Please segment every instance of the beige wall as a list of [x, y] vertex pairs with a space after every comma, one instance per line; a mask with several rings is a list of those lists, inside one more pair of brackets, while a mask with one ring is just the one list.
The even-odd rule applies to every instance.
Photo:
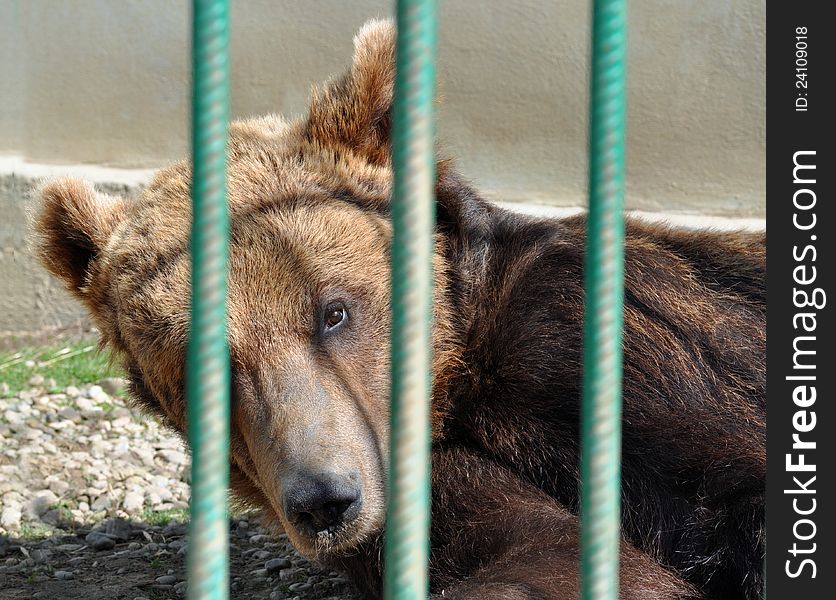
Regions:
[[[188, 2], [153, 0], [0, 0], [0, 154], [18, 154], [33, 162], [92, 163], [132, 167], [157, 166], [186, 153], [188, 118]], [[764, 214], [764, 0], [633, 0], [630, 4], [630, 57], [628, 205], [635, 208], [760, 216]], [[447, 150], [460, 158], [461, 169], [494, 196], [571, 205], [581, 203], [585, 172], [588, 23], [587, 0], [519, 0], [515, 2], [441, 0], [440, 70], [443, 94], [439, 131]], [[232, 3], [232, 107], [237, 117], [274, 111], [295, 115], [303, 112], [310, 85], [342, 70], [350, 58], [352, 33], [369, 17], [388, 15], [393, 2], [378, 0], [237, 0]]]

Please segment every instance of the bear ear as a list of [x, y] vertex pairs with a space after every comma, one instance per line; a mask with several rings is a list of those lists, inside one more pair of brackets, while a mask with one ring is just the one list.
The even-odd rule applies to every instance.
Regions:
[[93, 263], [109, 240], [112, 233], [125, 214], [126, 204], [124, 199], [97, 193], [89, 182], [68, 178], [47, 182], [39, 191], [40, 206], [36, 210], [33, 223], [34, 249], [41, 262], [49, 271], [63, 280], [71, 292], [81, 299], [85, 299], [89, 272]]
[[314, 92], [305, 128], [307, 137], [328, 146], [345, 146], [374, 164], [385, 164], [389, 158], [389, 141], [391, 125], [391, 109], [394, 85], [396, 28], [392, 20], [372, 20], [365, 24], [354, 38], [354, 56], [350, 70], [339, 80], [326, 84], [324, 89]]

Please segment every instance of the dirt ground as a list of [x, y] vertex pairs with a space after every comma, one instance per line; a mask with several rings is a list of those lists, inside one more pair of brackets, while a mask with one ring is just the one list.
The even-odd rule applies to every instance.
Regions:
[[[186, 524], [172, 523], [166, 526], [152, 526], [120, 519], [111, 519], [90, 530], [81, 528], [41, 540], [24, 540], [7, 536], [0, 537], [0, 600], [57, 599], [98, 600], [102, 599], [153, 600], [181, 599], [186, 595]], [[266, 599], [353, 599], [359, 597], [347, 580], [339, 573], [323, 571], [297, 554], [283, 536], [272, 537], [245, 520], [231, 522], [230, 566], [232, 598], [243, 600]]]

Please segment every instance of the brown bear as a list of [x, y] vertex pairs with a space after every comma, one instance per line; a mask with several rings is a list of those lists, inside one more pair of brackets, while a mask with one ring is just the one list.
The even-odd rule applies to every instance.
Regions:
[[[359, 32], [349, 73], [315, 93], [307, 115], [290, 123], [275, 116], [232, 123], [229, 150], [230, 265], [229, 331], [232, 365], [231, 486], [237, 500], [260, 509], [281, 526], [300, 552], [346, 570], [370, 597], [379, 597], [388, 448], [390, 191], [389, 112], [392, 99], [394, 29], [389, 22], [371, 22]], [[521, 216], [484, 201], [447, 159], [438, 162], [435, 262], [431, 590], [448, 598], [578, 598], [578, 435], [585, 223], [581, 216], [559, 220]], [[633, 221], [627, 224], [624, 354], [622, 599], [756, 599], [763, 594], [765, 443], [765, 259], [764, 234], [693, 232]], [[65, 179], [45, 185], [35, 226], [39, 258], [87, 306], [106, 344], [124, 360], [135, 399], [181, 433], [185, 431], [184, 362], [189, 316], [190, 169], [186, 161], [162, 170], [136, 202], [105, 196], [83, 182]]]

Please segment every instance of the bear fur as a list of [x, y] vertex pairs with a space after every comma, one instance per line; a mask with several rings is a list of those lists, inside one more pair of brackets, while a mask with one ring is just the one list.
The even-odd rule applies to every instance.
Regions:
[[[229, 145], [230, 272], [229, 333], [232, 361], [231, 487], [239, 502], [256, 507], [287, 532], [299, 551], [347, 571], [370, 597], [380, 596], [388, 435], [389, 273], [391, 168], [389, 146], [395, 35], [391, 23], [374, 21], [359, 32], [349, 73], [315, 92], [308, 115], [291, 122], [272, 116], [233, 123]], [[584, 218], [548, 219], [519, 215], [485, 202], [448, 160], [438, 160], [433, 347], [431, 591], [447, 598], [578, 598], [579, 412], [583, 307]], [[753, 600], [763, 596], [765, 444], [765, 235], [687, 231], [630, 220], [626, 230], [624, 329], [621, 598], [638, 599], [704, 598]], [[135, 400], [182, 434], [185, 430], [184, 367], [189, 315], [190, 166], [184, 161], [161, 171], [136, 202], [102, 195], [83, 182], [63, 179], [44, 185], [34, 226], [36, 249], [42, 261], [90, 311], [106, 344], [125, 362]], [[312, 538], [291, 516], [287, 496], [303, 477], [327, 471], [362, 490], [362, 503], [353, 519]], [[346, 317], [333, 332], [322, 326], [323, 309]]]

